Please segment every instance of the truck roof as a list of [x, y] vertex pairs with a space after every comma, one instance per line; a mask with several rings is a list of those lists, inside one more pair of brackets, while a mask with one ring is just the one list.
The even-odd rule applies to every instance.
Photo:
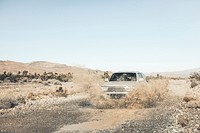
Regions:
[[143, 72], [135, 71], [120, 71], [116, 72], [113, 73], [141, 73]]

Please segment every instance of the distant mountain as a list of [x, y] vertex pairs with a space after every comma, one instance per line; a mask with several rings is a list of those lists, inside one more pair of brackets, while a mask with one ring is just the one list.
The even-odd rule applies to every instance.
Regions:
[[89, 69], [76, 67], [74, 66], [68, 66], [64, 64], [53, 63], [44, 61], [37, 61], [29, 63], [25, 63], [10, 61], [0, 61], [0, 73], [3, 73], [5, 71], [9, 72], [16, 73], [19, 71], [23, 71], [26, 70], [30, 72], [31, 73], [35, 73], [51, 72], [62, 73], [66, 73], [71, 72], [76, 74], [80, 73], [85, 74], [83, 73], [88, 73], [97, 72], [102, 73], [102, 71]]
[[190, 69], [181, 71], [167, 72], [159, 72], [155, 73], [157, 72], [151, 73], [147, 74], [149, 75], [154, 75], [154, 76], [158, 74], [165, 76], [174, 77], [189, 77], [192, 73], [196, 72], [200, 72], [200, 68], [193, 68], [195, 69]]
[[[25, 63], [10, 61], [1, 61], [0, 59], [0, 73], [3, 73], [4, 71], [16, 73], [19, 71], [23, 71], [26, 70], [30, 72], [31, 73], [38, 73], [49, 72], [64, 73], [73, 72], [73, 73], [78, 75], [83, 74], [94, 73], [98, 72], [99, 74], [103, 74], [103, 72], [99, 70], [96, 70], [79, 67], [74, 66], [70, 66], [63, 64], [49, 62], [43, 61], [37, 61], [29, 63]], [[200, 68], [196, 68], [194, 69], [190, 69], [182, 71], [168, 72], [160, 72], [146, 73], [146, 75], [151, 75], [155, 76], [158, 74], [165, 76], [176, 77], [186, 77], [190, 76], [191, 73], [196, 72], [200, 72]]]

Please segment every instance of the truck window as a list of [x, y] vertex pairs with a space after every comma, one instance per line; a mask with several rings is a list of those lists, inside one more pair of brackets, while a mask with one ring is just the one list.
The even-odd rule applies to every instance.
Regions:
[[110, 81], [136, 81], [137, 77], [136, 79], [136, 73], [115, 73], [111, 76]]
[[142, 74], [140, 73], [138, 73], [139, 77], [140, 78], [144, 78]]

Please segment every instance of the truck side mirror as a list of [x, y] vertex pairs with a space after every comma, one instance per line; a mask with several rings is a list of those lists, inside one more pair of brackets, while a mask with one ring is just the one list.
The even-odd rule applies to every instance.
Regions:
[[142, 82], [145, 80], [143, 78], [138, 78], [140, 79], [137, 81]]

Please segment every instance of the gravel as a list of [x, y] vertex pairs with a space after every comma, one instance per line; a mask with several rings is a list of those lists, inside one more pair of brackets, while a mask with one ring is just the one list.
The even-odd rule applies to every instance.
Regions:
[[[104, 130], [103, 130], [99, 132], [105, 133], [146, 133], [170, 133], [181, 132], [181, 130], [176, 123], [176, 116], [178, 113], [177, 107], [179, 106], [178, 101], [179, 103], [180, 99], [172, 98], [167, 100], [159, 106], [151, 109], [151, 113], [145, 118], [147, 119], [139, 120], [133, 120], [127, 121], [123, 124], [114, 129]], [[177, 104], [171, 104], [172, 102]], [[96, 131], [98, 132], [100, 131]]]
[[86, 111], [85, 112], [80, 110], [78, 104], [88, 95], [81, 94], [79, 94], [75, 96], [70, 96], [67, 98], [62, 97], [56, 98], [49, 98], [38, 100], [33, 101], [29, 101], [28, 100], [26, 104], [19, 104], [21, 105], [14, 107], [16, 108], [5, 109], [1, 109], [0, 112], [0, 133], [21, 133], [21, 132], [25, 133], [29, 133], [52, 132], [56, 130], [65, 124], [75, 124], [87, 121], [90, 117], [90, 113]]
[[[98, 109], [86, 109], [91, 107], [86, 102], [87, 108], [82, 107], [84, 101], [88, 98], [88, 94], [83, 94], [79, 94], [73, 95], [66, 98], [64, 97], [59, 97], [53, 98], [49, 97], [41, 99], [33, 100], [29, 100], [24, 103], [19, 103], [19, 105], [13, 108], [7, 109], [0, 109], [0, 133], [22, 133], [52, 132], [57, 131], [65, 125], [69, 125], [82, 123], [90, 121], [94, 114], [92, 111], [98, 112]], [[200, 107], [194, 102], [198, 102], [198, 98], [200, 90], [196, 87], [190, 90], [191, 94], [195, 94], [196, 101], [194, 100], [188, 102], [184, 102], [183, 97], [172, 96], [167, 99], [154, 108], [148, 108], [148, 115], [146, 113], [144, 119], [131, 119], [119, 124], [114, 127], [110, 129], [106, 129], [89, 131], [84, 132], [111, 133], [174, 133], [200, 133]], [[78, 133], [82, 131], [74, 131]], [[140, 109], [143, 110], [147, 110], [147, 109]]]

